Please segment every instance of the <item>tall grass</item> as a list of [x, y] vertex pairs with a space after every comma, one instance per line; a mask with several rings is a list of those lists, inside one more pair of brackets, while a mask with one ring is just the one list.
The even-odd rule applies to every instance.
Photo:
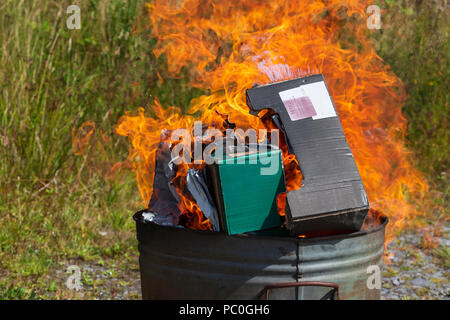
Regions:
[[[55, 293], [54, 284], [49, 292], [44, 276], [59, 266], [58, 261], [70, 259], [96, 260], [111, 257], [117, 262], [130, 260], [133, 265], [138, 260], [129, 258], [136, 253], [131, 213], [142, 206], [132, 173], [112, 179], [106, 174], [111, 163], [126, 159], [128, 148], [126, 141], [113, 133], [113, 127], [126, 109], [135, 109], [138, 105], [149, 109], [154, 97], [159, 97], [164, 104], [186, 105], [198, 91], [185, 86], [186, 77], [161, 83], [157, 74], [169, 79], [163, 58], [156, 59], [152, 53], [154, 42], [145, 30], [144, 1], [132, 0], [102, 0], [80, 1], [58, 0], [2, 0], [0, 4], [0, 234], [0, 285], [8, 289], [13, 284], [37, 291], [38, 297], [50, 294], [64, 296], [62, 282]], [[95, 122], [97, 139], [84, 156], [75, 156], [72, 149], [72, 130], [88, 120]], [[66, 8], [72, 4], [79, 4], [81, 11], [81, 30], [69, 30], [66, 26]], [[101, 131], [110, 140], [99, 148]]]
[[379, 2], [382, 9], [382, 32], [374, 32], [374, 38], [378, 47], [378, 52], [391, 68], [402, 80], [405, 86], [408, 97], [403, 109], [405, 115], [408, 119], [408, 143], [416, 155], [417, 162], [421, 169], [427, 173], [443, 192], [443, 197], [448, 198], [450, 175], [450, 146], [448, 124], [450, 116], [449, 96], [450, 88], [449, 84], [450, 72], [449, 64], [450, 54], [449, 42], [450, 20], [449, 2], [445, 0], [387, 0]]
[[[152, 56], [151, 52], [154, 41], [142, 34], [133, 37], [133, 28], [144, 29], [134, 25], [137, 14], [143, 14], [142, 7], [143, 1], [132, 0], [98, 1], [80, 1], [82, 24], [81, 30], [70, 30], [66, 28], [66, 8], [74, 1], [23, 0], [19, 1], [5, 0], [0, 5], [0, 40], [1, 46], [0, 93], [0, 137], [2, 145], [0, 169], [3, 188], [10, 188], [18, 183], [40, 188], [74, 164], [71, 149], [71, 130], [87, 120], [92, 120], [107, 133], [112, 135], [114, 124], [125, 109], [140, 105], [144, 106], [152, 102], [152, 96], [157, 94], [164, 103], [187, 104], [189, 97], [181, 88], [183, 80], [158, 86], [157, 70], [161, 63]], [[178, 85], [179, 93], [175, 94], [173, 87]]]

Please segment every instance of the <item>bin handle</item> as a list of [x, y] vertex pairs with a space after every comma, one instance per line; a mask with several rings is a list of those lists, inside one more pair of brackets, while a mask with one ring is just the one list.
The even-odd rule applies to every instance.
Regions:
[[317, 281], [304, 281], [302, 282], [293, 282], [277, 283], [265, 286], [264, 288], [259, 295], [259, 299], [262, 300], [269, 300], [270, 292], [270, 290], [275, 289], [285, 288], [292, 287], [318, 286], [323, 287], [329, 287], [334, 289], [334, 300], [339, 300], [339, 286], [337, 283]]

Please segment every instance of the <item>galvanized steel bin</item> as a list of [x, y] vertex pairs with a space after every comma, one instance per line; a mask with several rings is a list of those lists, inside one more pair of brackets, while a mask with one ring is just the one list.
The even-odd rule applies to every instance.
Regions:
[[377, 265], [381, 271], [386, 227], [388, 219], [384, 217], [379, 226], [371, 230], [335, 236], [311, 238], [254, 236], [255, 235], [229, 235], [219, 232], [201, 231], [157, 225], [153, 223], [144, 223], [141, 217], [143, 210], [135, 214], [140, 256], [139, 258], [143, 299], [256, 299], [260, 298], [279, 299], [323, 299], [338, 296], [329, 294], [338, 290], [340, 299], [380, 299], [380, 289], [368, 289], [367, 282], [369, 275], [367, 272], [368, 266]]

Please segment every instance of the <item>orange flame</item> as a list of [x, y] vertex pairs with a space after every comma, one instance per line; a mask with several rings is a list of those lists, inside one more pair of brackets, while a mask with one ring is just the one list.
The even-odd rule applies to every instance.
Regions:
[[[191, 128], [195, 119], [211, 125], [223, 120], [217, 112], [227, 115], [239, 128], [265, 128], [263, 121], [249, 114], [244, 91], [252, 86], [314, 73], [323, 73], [364, 183], [372, 208], [383, 212], [391, 218], [390, 230], [398, 230], [409, 219], [419, 213], [407, 198], [420, 200], [428, 189], [427, 184], [409, 160], [409, 154], [402, 139], [407, 125], [401, 111], [404, 95], [402, 83], [376, 53], [368, 36], [366, 8], [370, 3], [364, 0], [284, 1], [275, 0], [269, 1], [245, 0], [217, 1], [205, 0], [167, 1], [157, 0], [147, 5], [154, 38], [158, 40], [155, 56], [166, 54], [170, 70], [175, 77], [183, 68], [188, 68], [192, 76], [190, 85], [210, 90], [211, 94], [195, 98], [184, 115], [178, 107], [163, 108], [157, 100], [153, 107], [154, 116], [145, 116], [142, 108], [135, 115], [127, 114], [120, 119], [116, 132], [130, 139], [132, 146], [129, 158], [133, 160], [140, 192], [145, 203], [151, 198], [155, 152], [163, 129]], [[301, 186], [301, 176], [294, 158], [283, 151], [283, 158], [289, 190]], [[186, 202], [184, 211], [197, 210], [191, 202]], [[202, 228], [203, 220], [198, 219], [192, 226]]]

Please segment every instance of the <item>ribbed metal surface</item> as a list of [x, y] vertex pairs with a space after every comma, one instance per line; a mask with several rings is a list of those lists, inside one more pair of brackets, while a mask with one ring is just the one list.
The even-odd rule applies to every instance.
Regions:
[[[381, 265], [384, 242], [384, 229], [387, 221], [381, 226], [370, 232], [360, 232], [345, 236], [338, 236], [309, 239], [302, 239], [286, 237], [237, 236], [229, 236], [223, 233], [195, 231], [185, 229], [159, 226], [151, 223], [141, 223], [139, 211], [135, 216], [139, 244], [142, 293], [144, 299], [256, 299], [266, 285], [299, 281], [317, 281], [334, 282], [340, 285], [339, 294], [342, 299], [380, 299], [380, 290], [369, 290], [365, 284], [369, 275], [366, 272], [368, 265]], [[309, 287], [286, 290], [281, 295], [277, 292], [277, 297], [286, 299], [313, 298], [316, 292]], [[317, 292], [324, 289], [318, 287]]]
[[350, 237], [334, 237], [315, 239], [307, 239], [299, 241], [299, 281], [320, 281], [333, 282], [339, 284], [339, 293], [341, 299], [380, 299], [380, 290], [367, 288], [367, 280], [371, 273], [367, 274], [367, 268], [371, 265], [378, 265], [381, 271], [384, 245], [384, 226], [371, 233], [357, 233]]

